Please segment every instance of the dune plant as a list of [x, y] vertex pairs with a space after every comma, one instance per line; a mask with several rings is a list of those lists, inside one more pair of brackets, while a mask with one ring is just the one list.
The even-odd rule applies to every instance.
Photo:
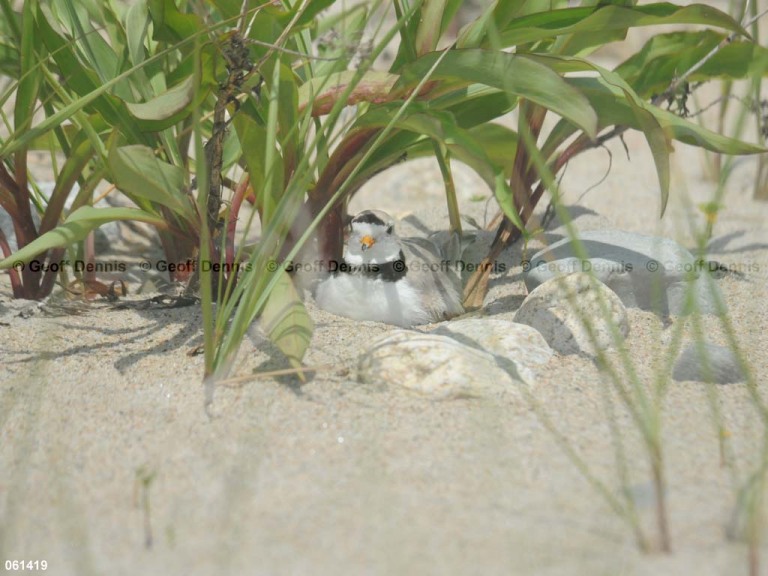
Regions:
[[[618, 335], [614, 334], [615, 344], [619, 351], [618, 357], [612, 360], [599, 350], [596, 362], [607, 376], [606, 405], [615, 446], [617, 463], [625, 494], [623, 501], [613, 496], [608, 488], [590, 473], [589, 468], [546, 416], [546, 411], [534, 403], [545, 424], [555, 435], [579, 468], [606, 498], [613, 509], [631, 525], [641, 548], [670, 551], [672, 547], [667, 508], [662, 435], [662, 413], [672, 365], [679, 350], [684, 326], [688, 322], [682, 321], [677, 324], [670, 347], [657, 367], [655, 381], [650, 385], [639, 378], [637, 369], [622, 346]], [[702, 70], [720, 70], [719, 74], [753, 77], [764, 72], [755, 64], [764, 58], [765, 49], [750, 43], [738, 44], [729, 52], [732, 36], [719, 35], [710, 45], [698, 46], [694, 38], [701, 33], [684, 32], [654, 37], [638, 54], [625, 62], [615, 70], [633, 83], [637, 90], [654, 105], [667, 102], [668, 108], [679, 116], [686, 116], [684, 99], [688, 90], [688, 79], [702, 74]], [[615, 424], [614, 395], [630, 415], [647, 451], [656, 498], [657, 544], [651, 544], [640, 524], [629, 488], [627, 467], [623, 448], [625, 431]], [[759, 539], [758, 520], [760, 499], [754, 496], [764, 483], [764, 468], [749, 477], [745, 489], [751, 496], [747, 514], [750, 573], [758, 574]], [[553, 203], [565, 222], [569, 220], [559, 199], [553, 171], [562, 166], [557, 160], [547, 165], [547, 159], [528, 130], [528, 136], [522, 139], [544, 185], [553, 195]], [[757, 410], [763, 415], [764, 405], [755, 382], [740, 352], [724, 308], [721, 302], [719, 316], [731, 347], [736, 353]], [[733, 465], [726, 457], [725, 434], [718, 407], [717, 392], [713, 385], [708, 385], [708, 395], [724, 465]], [[693, 233], [700, 242], [698, 253], [705, 254], [706, 239], [711, 235], [711, 206], [704, 230]], [[698, 311], [694, 310], [691, 319], [698, 342], [704, 342]], [[654, 142], [649, 139], [657, 168], [664, 168], [665, 156], [654, 149]], [[604, 141], [621, 133], [626, 127], [616, 126], [597, 141]], [[669, 54], [682, 55], [687, 64], [684, 68], [669, 61]], [[662, 187], [662, 211], [666, 201], [663, 171], [658, 170]], [[696, 308], [692, 285], [688, 295], [688, 306]], [[592, 319], [583, 318], [585, 327], [592, 338]], [[647, 86], [638, 85], [638, 72], [642, 72], [648, 82]], [[578, 246], [578, 239], [573, 228], [569, 226], [568, 233]], [[728, 59], [739, 59], [739, 66], [727, 65]], [[686, 46], [696, 51], [692, 54], [685, 54]], [[602, 316], [609, 318], [605, 308]], [[534, 191], [534, 202], [539, 200]]]
[[[669, 194], [669, 157], [672, 139], [728, 155], [764, 152], [761, 147], [719, 134], [683, 116], [688, 84], [723, 78], [757, 77], [766, 52], [733, 17], [706, 5], [583, 1], [577, 7], [566, 1], [493, 2], [453, 38], [447, 33], [462, 0], [383, 0], [326, 13], [332, 0], [270, 2], [219, 0], [199, 4], [167, 0], [140, 0], [130, 4], [31, 0], [18, 9], [10, 0], [0, 0], [0, 71], [12, 80], [0, 103], [14, 101], [13, 119], [3, 118], [5, 133], [0, 142], [0, 204], [13, 219], [18, 252], [0, 235], [1, 269], [9, 269], [15, 296], [43, 298], [53, 289], [56, 272], [33, 272], [24, 264], [35, 258], [51, 263], [102, 223], [122, 219], [141, 220], [155, 226], [169, 263], [198, 263], [196, 275], [176, 274], [173, 279], [189, 281], [188, 292], [201, 295], [205, 338], [205, 378], [212, 385], [232, 369], [243, 336], [256, 319], [298, 371], [313, 328], [288, 268], [315, 237], [320, 262], [340, 260], [348, 199], [372, 176], [406, 160], [435, 156], [445, 184], [450, 228], [462, 232], [450, 164], [455, 160], [468, 164], [492, 189], [500, 211], [491, 224], [497, 235], [489, 253], [465, 289], [465, 305], [473, 309], [483, 304], [493, 260], [516, 239], [529, 237], [525, 226], [547, 191], [557, 201], [556, 176], [571, 159], [633, 128], [644, 133], [656, 164], [662, 214]], [[624, 356], [628, 382], [603, 359], [618, 394], [644, 438], [659, 498], [658, 522], [661, 549], [669, 549], [659, 415], [665, 383], [647, 393]], [[655, 37], [613, 71], [596, 64], [588, 56], [606, 44], [623, 39], [631, 27], [686, 24], [687, 29]], [[27, 157], [32, 150], [47, 150], [57, 175], [52, 196], [44, 197], [29, 176]], [[93, 208], [93, 192], [101, 181], [111, 182], [136, 208]], [[634, 525], [640, 543], [646, 545], [630, 500], [610, 503]], [[516, 110], [517, 130], [493, 122]], [[391, 61], [377, 70], [386, 47], [398, 47]], [[545, 119], [556, 116], [554, 128], [544, 131]], [[258, 223], [258, 241], [247, 242]]]
[[[451, 43], [444, 35], [461, 1], [392, 3], [398, 21], [376, 36], [355, 67], [350, 66], [369, 18], [368, 6], [358, 6], [322, 19], [318, 14], [331, 3], [316, 1], [282, 5], [216, 2], [203, 8], [167, 1], [138, 2], [128, 7], [28, 2], [19, 14], [4, 0], [3, 10], [14, 17], [7, 33], [20, 44], [18, 78], [4, 98], [16, 97], [15, 126], [0, 148], [7, 168], [22, 181], [4, 184], [2, 199], [18, 228], [20, 251], [2, 261], [2, 268], [48, 253], [49, 258], [106, 220], [131, 217], [156, 224], [169, 261], [179, 263], [204, 255], [227, 265], [217, 276], [218, 317], [208, 333], [208, 374], [229, 367], [247, 326], [263, 311], [276, 284], [284, 285], [277, 310], [291, 310], [285, 338], [278, 337], [284, 318], [274, 318], [272, 335], [298, 364], [312, 330], [289, 278], [269, 264], [293, 259], [317, 226], [318, 250], [323, 261], [340, 259], [345, 202], [370, 176], [406, 159], [436, 155], [444, 173], [452, 228], [461, 229], [449, 171], [451, 158], [467, 163], [490, 185], [501, 208], [498, 232], [489, 261], [520, 234], [546, 187], [518, 140], [520, 133], [537, 139], [547, 113], [562, 118], [540, 147], [554, 174], [572, 157], [630, 126], [645, 132], [657, 163], [663, 203], [667, 200], [669, 140], [673, 138], [729, 153], [755, 152], [758, 148], [720, 136], [657, 106], [660, 96], [647, 103], [648, 96], [688, 62], [678, 54], [647, 49], [615, 71], [605, 70], [584, 58], [603, 44], [623, 37], [629, 27], [662, 24], [703, 24], [746, 39], [732, 42], [729, 50], [755, 50], [741, 26], [727, 15], [705, 6], [676, 7], [670, 4], [553, 6], [536, 3], [493, 3]], [[36, 231], [27, 213], [25, 154], [41, 138], [67, 155], [67, 170], [51, 200], [40, 200], [45, 226]], [[234, 226], [244, 199], [253, 200], [263, 235], [244, 274], [227, 274], [244, 255], [234, 249]], [[100, 176], [116, 185], [139, 208], [98, 210], [86, 206]], [[248, 172], [222, 213], [224, 173], [238, 161]], [[480, 306], [488, 280], [482, 270], [467, 287], [467, 307]], [[399, 49], [387, 71], [374, 71], [371, 64], [396, 35]], [[62, 221], [64, 200], [78, 178], [83, 186], [70, 216]], [[521, 113], [517, 132], [491, 122], [517, 107]], [[713, 59], [697, 79], [724, 74], [725, 64]], [[207, 177], [197, 198], [193, 194], [193, 173]], [[34, 287], [25, 294], [43, 297], [53, 285], [49, 276], [44, 290]], [[192, 135], [202, 147], [190, 158]], [[44, 119], [36, 122], [32, 113], [43, 109]], [[646, 73], [653, 58], [655, 75]]]
[[[5, 46], [20, 45], [18, 52], [6, 51], [17, 60], [7, 67], [16, 77], [0, 101], [15, 100], [13, 124], [5, 120], [9, 136], [1, 142], [3, 185], [0, 203], [13, 219], [19, 251], [11, 256], [7, 245], [3, 247], [5, 268], [11, 262], [17, 269], [10, 272], [15, 296], [39, 299], [50, 294], [64, 247], [83, 240], [87, 233], [106, 222], [117, 220], [140, 220], [155, 225], [169, 262], [185, 262], [195, 256], [199, 239], [199, 227], [187, 169], [190, 133], [189, 120], [192, 110], [203, 105], [214, 83], [212, 48], [205, 57], [204, 75], [194, 79], [194, 36], [179, 42], [161, 18], [181, 14], [160, 3], [139, 2], [123, 8], [106, 3], [26, 2], [20, 12], [13, 11], [10, 1], [3, 1]], [[30, 151], [46, 151], [55, 170], [56, 185], [49, 199], [41, 196], [27, 171], [26, 157]], [[137, 208], [91, 208], [94, 189], [103, 181], [112, 182]], [[26, 263], [34, 256], [48, 270], [37, 275]], [[153, 38], [148, 37], [150, 14], [154, 14]], [[40, 226], [32, 218], [31, 209], [40, 212]], [[57, 171], [59, 154], [64, 156], [63, 165]]]
[[[691, 93], [703, 113], [712, 108], [716, 110], [715, 129], [720, 133], [726, 133], [730, 124], [732, 134], [739, 139], [754, 139], [763, 145], [768, 137], [768, 103], [762, 95], [763, 79], [768, 62], [764, 55], [749, 60], [750, 74], [742, 82], [729, 77], [720, 82], [720, 95], [714, 102], [701, 104], [694, 89]], [[744, 0], [730, 0], [729, 11], [736, 19], [747, 20], [747, 27], [755, 44], [760, 44], [760, 34], [759, 19], [763, 15], [757, 2], [751, 2]], [[711, 177], [718, 182], [718, 196], [730, 178], [734, 168], [735, 158], [718, 154], [706, 154]], [[764, 154], [759, 156], [757, 170], [754, 177], [753, 194], [756, 199], [768, 200], [768, 158]], [[734, 122], [730, 118], [735, 112], [736, 118]], [[701, 122], [705, 123], [703, 116], [699, 116]]]

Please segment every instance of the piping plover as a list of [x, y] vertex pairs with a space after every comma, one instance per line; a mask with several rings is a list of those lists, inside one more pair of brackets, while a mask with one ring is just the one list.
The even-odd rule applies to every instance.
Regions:
[[331, 264], [330, 275], [318, 285], [315, 298], [318, 305], [329, 312], [359, 320], [372, 320], [405, 327], [440, 321], [462, 313], [460, 280], [448, 260], [443, 260], [437, 246], [425, 238], [399, 238], [395, 233], [393, 219], [384, 212], [369, 210], [358, 214], [351, 221], [351, 232], [346, 244], [343, 262]]

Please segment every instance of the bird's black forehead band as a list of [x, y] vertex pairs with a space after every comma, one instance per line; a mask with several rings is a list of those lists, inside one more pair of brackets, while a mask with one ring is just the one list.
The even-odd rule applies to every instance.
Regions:
[[381, 226], [386, 227], [390, 226], [390, 223], [384, 221], [378, 216], [374, 212], [368, 211], [364, 211], [355, 216], [352, 220], [352, 223], [362, 223]]

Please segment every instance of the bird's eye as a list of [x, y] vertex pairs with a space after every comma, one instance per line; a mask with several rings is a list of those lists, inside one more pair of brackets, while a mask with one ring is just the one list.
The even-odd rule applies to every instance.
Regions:
[[386, 233], [391, 235], [392, 234], [394, 229], [394, 225], [389, 225], [386, 229]]

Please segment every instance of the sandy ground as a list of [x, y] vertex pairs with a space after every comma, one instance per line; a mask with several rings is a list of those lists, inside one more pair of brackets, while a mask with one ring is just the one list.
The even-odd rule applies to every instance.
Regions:
[[[236, 387], [218, 386], [210, 411], [205, 411], [201, 358], [187, 353], [201, 343], [200, 312], [194, 308], [153, 311], [115, 310], [97, 304], [81, 315], [19, 317], [10, 306], [7, 276], [0, 287], [0, 432], [0, 560], [46, 560], [49, 574], [251, 574], [342, 575], [439, 574], [730, 575], [747, 573], [747, 547], [725, 536], [739, 490], [761, 462], [761, 439], [766, 429], [744, 384], [710, 388], [698, 382], [670, 382], [661, 413], [672, 554], [639, 552], [630, 525], [615, 513], [599, 486], [620, 502], [630, 493], [648, 539], [656, 541], [655, 500], [648, 460], [637, 427], [611, 391], [612, 385], [588, 358], [554, 356], [526, 401], [517, 395], [436, 402], [395, 389], [369, 389], [356, 382], [356, 359], [367, 343], [392, 328], [334, 317], [308, 304], [317, 326], [305, 363], [322, 368], [303, 386], [295, 377], [255, 378]], [[595, 150], [571, 163], [562, 185], [580, 229], [611, 227], [666, 235], [691, 246], [689, 218], [702, 221], [694, 206], [713, 194], [701, 152], [678, 144], [673, 163], [672, 199], [661, 222], [653, 163], [641, 135], [627, 135], [631, 161], [617, 142], [612, 143], [613, 166], [606, 180], [582, 196], [607, 170], [607, 153]], [[730, 309], [730, 321], [764, 398], [768, 373], [768, 206], [751, 200], [752, 161], [742, 162], [728, 184], [724, 209], [716, 225], [711, 257], [734, 267], [750, 267], [744, 278], [731, 275], [719, 281]], [[353, 209], [380, 207], [404, 219], [399, 228], [405, 234], [446, 226], [438, 167], [428, 163], [402, 165], [376, 178], [354, 201]], [[644, 387], [653, 387], [655, 370], [668, 352], [660, 340], [662, 325], [652, 314], [630, 309], [629, 351]], [[512, 270], [493, 281], [485, 312], [510, 320], [525, 295], [520, 269], [521, 247], [513, 247], [503, 257]], [[274, 350], [245, 340], [234, 375], [286, 367]], [[458, 176], [462, 211], [483, 223], [489, 192], [463, 170]], [[720, 461], [714, 405], [727, 432], [725, 463]], [[726, 334], [716, 319], [705, 319], [707, 338], [724, 344]]]

